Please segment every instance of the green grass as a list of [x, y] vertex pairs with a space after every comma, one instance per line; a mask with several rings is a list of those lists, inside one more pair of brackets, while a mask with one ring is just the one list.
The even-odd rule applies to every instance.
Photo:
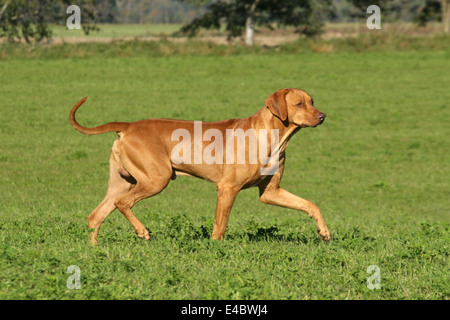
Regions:
[[[0, 62], [0, 168], [0, 299], [449, 299], [449, 168], [448, 164], [450, 99], [449, 51], [405, 51], [396, 53], [350, 53], [244, 54], [228, 56], [114, 57], [103, 58], [99, 53], [90, 58], [46, 59], [7, 59]], [[83, 136], [69, 125], [68, 113], [72, 106], [85, 95], [90, 97], [77, 115], [83, 125], [92, 126], [111, 121], [129, 121], [157, 117], [211, 121], [251, 115], [263, 106], [267, 96], [284, 86], [302, 88], [312, 95], [317, 106], [328, 115], [321, 127], [301, 130], [292, 140], [287, 150], [287, 164], [282, 183], [284, 188], [319, 205], [333, 239], [327, 244], [318, 240], [314, 221], [301, 212], [260, 204], [257, 189], [244, 190], [239, 194], [232, 211], [226, 240], [220, 242], [210, 241], [216, 200], [215, 186], [205, 181], [181, 177], [171, 183], [163, 193], [138, 203], [133, 210], [151, 233], [152, 240], [145, 242], [137, 239], [129, 222], [117, 211], [110, 215], [101, 228], [97, 248], [89, 243], [87, 217], [103, 198], [107, 186], [109, 149], [116, 135]], [[66, 287], [68, 265], [78, 265], [81, 271], [81, 290], [71, 290]], [[366, 285], [369, 265], [378, 265], [381, 273], [381, 290], [369, 290]]]
[[[266, 46], [262, 45], [246, 46], [237, 42], [230, 44], [220, 44], [200, 38], [187, 38], [175, 40], [166, 37], [167, 34], [156, 26], [147, 26], [150, 34], [159, 34], [158, 41], [142, 41], [134, 32], [140, 33], [146, 31], [146, 25], [140, 26], [129, 25], [122, 30], [118, 28], [108, 29], [100, 31], [106, 33], [105, 41], [96, 42], [102, 36], [88, 35], [82, 37], [91, 38], [92, 42], [70, 43], [42, 44], [37, 45], [0, 43], [0, 60], [19, 59], [43, 59], [41, 60], [92, 58], [134, 58], [143, 57], [148, 58], [182, 56], [202, 56], [215, 57], [260, 54], [268, 55], [277, 54], [289, 54], [342, 53], [380, 53], [409, 52], [413, 51], [424, 52], [436, 51], [443, 52], [450, 52], [450, 35], [437, 33], [426, 37], [396, 33], [362, 34], [340, 38], [310, 38], [300, 38], [294, 41], [285, 42], [275, 46]], [[119, 36], [112, 36], [112, 30], [121, 30], [123, 36], [127, 37], [125, 41]], [[62, 30], [63, 39], [71, 39], [68, 33], [74, 30]], [[79, 30], [75, 32], [83, 32]]]
[[86, 35], [82, 29], [69, 29], [65, 26], [54, 25], [52, 29], [53, 36], [60, 37], [81, 37], [85, 38], [106, 37], [141, 37], [152, 36], [167, 35], [179, 31], [182, 25], [176, 24], [131, 24], [127, 25], [119, 24], [98, 24], [98, 31], [92, 31]]

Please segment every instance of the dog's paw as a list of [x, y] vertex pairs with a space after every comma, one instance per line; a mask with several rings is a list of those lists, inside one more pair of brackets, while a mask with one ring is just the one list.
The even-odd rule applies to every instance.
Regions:
[[324, 241], [330, 241], [331, 238], [328, 229], [321, 229], [317, 228], [319, 229], [317, 230], [321, 239]]
[[141, 233], [137, 233], [138, 237], [142, 239], [148, 241], [146, 240], [150, 240], [150, 236], [148, 231], [146, 229], [145, 231]]
[[90, 241], [92, 245], [97, 246], [98, 244], [97, 236], [96, 236], [95, 232], [91, 232], [90, 237]]

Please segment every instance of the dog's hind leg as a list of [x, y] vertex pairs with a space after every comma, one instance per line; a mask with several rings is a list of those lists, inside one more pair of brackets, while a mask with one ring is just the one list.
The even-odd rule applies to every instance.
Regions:
[[116, 209], [115, 201], [129, 192], [134, 186], [132, 178], [128, 177], [124, 178], [119, 171], [124, 168], [117, 163], [112, 152], [111, 151], [110, 162], [110, 173], [107, 193], [102, 202], [93, 210], [88, 219], [89, 224], [89, 228], [93, 229], [90, 235], [92, 244], [96, 245], [100, 226], [109, 214]]
[[150, 238], [148, 230], [145, 227], [134, 214], [131, 209], [138, 201], [155, 195], [162, 191], [168, 184], [172, 176], [172, 172], [171, 170], [165, 175], [156, 175], [152, 177], [138, 178], [138, 181], [135, 187], [130, 190], [127, 194], [116, 200], [115, 205], [128, 220], [132, 225], [137, 235], [144, 240], [149, 240]]
[[170, 175], [167, 182], [163, 185], [156, 183], [155, 185], [149, 181], [151, 183], [139, 183], [124, 196], [115, 202], [115, 205], [119, 210], [128, 220], [130, 222], [139, 238], [146, 240], [150, 240], [150, 236], [147, 229], [145, 227], [134, 214], [131, 208], [139, 201], [143, 199], [148, 198], [162, 191], [167, 185], [170, 180], [171, 175]]

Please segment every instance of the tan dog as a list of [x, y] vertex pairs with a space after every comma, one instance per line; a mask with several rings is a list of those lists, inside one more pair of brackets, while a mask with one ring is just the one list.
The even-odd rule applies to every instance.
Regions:
[[[260, 202], [300, 210], [316, 220], [319, 235], [325, 240], [330, 240], [330, 235], [319, 209], [315, 204], [294, 195], [281, 188], [279, 184], [284, 170], [285, 150], [291, 137], [301, 128], [317, 126], [324, 121], [326, 115], [313, 106], [313, 100], [305, 91], [297, 89], [281, 89], [268, 97], [264, 107], [255, 114], [247, 118], [202, 123], [191, 121], [160, 119], [149, 119], [130, 123], [122, 122], [114, 122], [91, 128], [82, 127], [75, 119], [75, 112], [85, 102], [86, 98], [77, 103], [70, 112], [70, 121], [73, 127], [82, 133], [92, 135], [115, 131], [119, 135], [112, 147], [110, 158], [110, 173], [108, 190], [104, 199], [89, 216], [89, 227], [95, 229], [91, 234], [91, 242], [96, 244], [100, 226], [108, 215], [116, 208], [129, 220], [139, 237], [148, 240], [149, 232], [133, 213], [131, 209], [138, 201], [158, 194], [178, 175], [186, 175], [201, 178], [215, 183], [217, 187], [217, 204], [212, 238], [220, 240], [224, 237], [230, 212], [236, 196], [241, 189], [257, 186], [260, 192]], [[229, 137], [229, 132], [238, 132], [240, 128], [242, 132], [257, 132], [253, 137], [260, 147], [260, 155], [266, 151], [260, 146], [266, 146], [268, 158], [276, 161], [277, 171], [267, 175], [261, 173], [274, 162], [252, 161], [250, 134], [246, 135], [250, 143], [245, 144], [245, 140], [241, 140], [241, 144], [231, 149], [220, 144], [220, 137]], [[194, 135], [194, 139], [185, 141], [194, 150], [193, 154], [185, 148], [180, 148], [179, 136], [175, 132]], [[207, 149], [214, 155], [213, 162], [200, 158]], [[245, 159], [237, 160], [239, 149], [245, 146]], [[206, 137], [208, 132], [214, 134], [214, 149], [211, 136]], [[275, 141], [276, 148], [267, 149]], [[236, 136], [231, 136], [233, 143]], [[198, 137], [203, 138], [199, 143]]]

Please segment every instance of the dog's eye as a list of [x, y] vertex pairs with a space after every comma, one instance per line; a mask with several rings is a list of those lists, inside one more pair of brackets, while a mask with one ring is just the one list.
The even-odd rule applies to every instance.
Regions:
[[302, 106], [303, 104], [304, 103], [300, 102], [295, 105], [297, 106]]

